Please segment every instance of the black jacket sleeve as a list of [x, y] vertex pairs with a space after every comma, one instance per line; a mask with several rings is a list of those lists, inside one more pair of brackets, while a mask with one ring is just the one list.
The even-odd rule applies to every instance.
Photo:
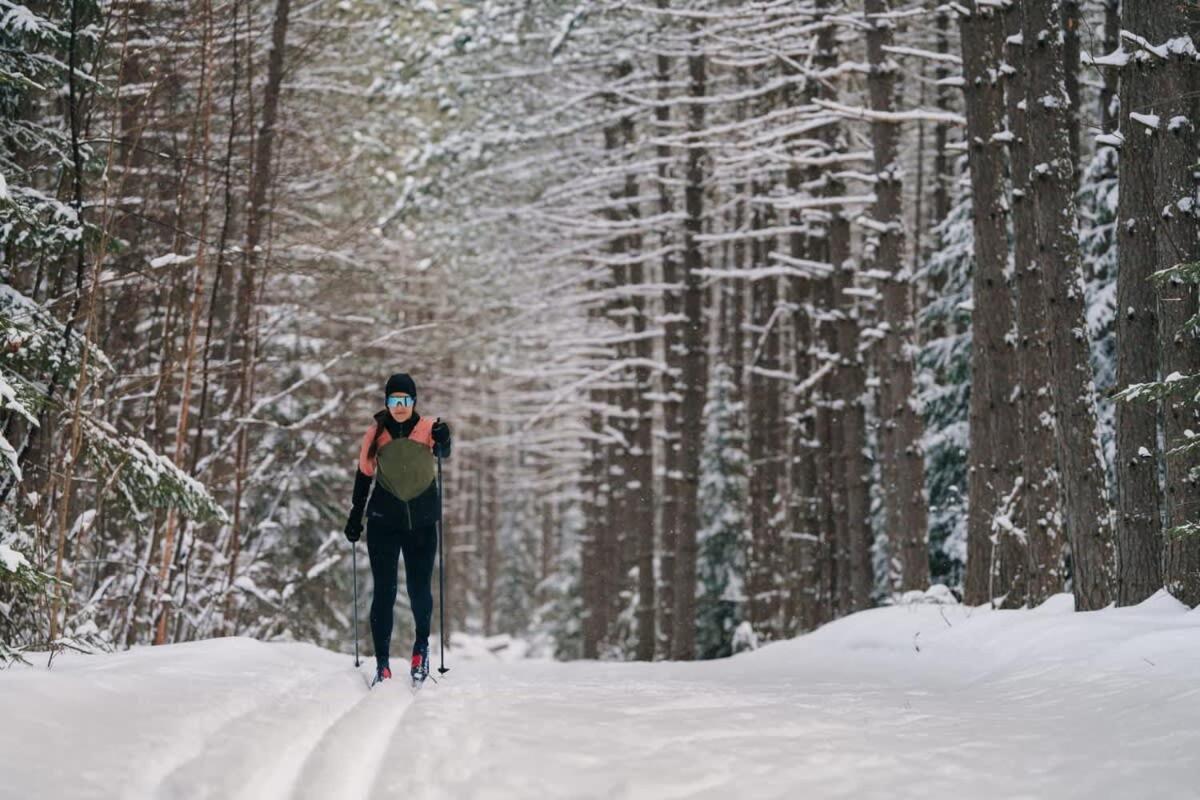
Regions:
[[370, 492], [373, 481], [373, 477], [365, 474], [360, 470], [356, 470], [352, 501], [352, 506], [350, 518], [354, 520], [360, 519], [364, 511]]

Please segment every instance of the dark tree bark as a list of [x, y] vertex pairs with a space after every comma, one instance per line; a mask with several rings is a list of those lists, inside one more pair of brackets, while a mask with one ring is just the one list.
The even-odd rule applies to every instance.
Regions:
[[[1103, 84], [1099, 94], [1101, 131], [1110, 132], [1117, 128], [1113, 102], [1118, 92], [1118, 71], [1107, 69], [1102, 72]], [[1107, 54], [1116, 51], [1120, 45], [1119, 32], [1121, 25], [1121, 12], [1119, 0], [1103, 0], [1104, 9], [1103, 52]]]
[[[779, 526], [777, 503], [781, 487], [778, 453], [786, 447], [780, 423], [780, 382], [776, 376], [780, 366], [780, 329], [783, 323], [778, 312], [778, 286], [775, 278], [764, 278], [753, 282], [751, 290], [751, 310], [752, 352], [746, 364], [748, 372], [747, 418], [750, 422], [749, 458], [750, 462], [750, 489], [749, 493], [751, 542], [746, 585], [749, 603], [748, 619], [761, 638], [777, 639], [778, 623], [779, 562], [783, 547]], [[756, 235], [751, 242], [752, 267], [764, 267], [768, 261], [766, 240]], [[751, 229], [757, 232], [769, 227], [762, 208], [754, 208]], [[758, 184], [752, 183], [751, 193], [757, 197], [766, 194]]]
[[[483, 514], [484, 524], [482, 531], [483, 557], [482, 615], [485, 635], [489, 636], [495, 633], [496, 592], [500, 563], [497, 531], [500, 523], [499, 508], [499, 483], [497, 475], [501, 465], [497, 463], [497, 458], [494, 456], [489, 459], [487, 477], [485, 485]], [[594, 608], [600, 610], [595, 623], [602, 638], [607, 624], [605, 597], [594, 598]], [[602, 518], [604, 510], [602, 506], [598, 511], [597, 516]], [[603, 465], [603, 460], [597, 459]]]
[[[913, 405], [913, 323], [910, 280], [903, 265], [904, 247], [901, 170], [898, 160], [899, 126], [878, 116], [871, 124], [877, 182], [873, 217], [878, 227], [873, 263], [892, 277], [883, 284], [883, 318], [887, 327], [878, 361], [881, 385], [879, 393], [879, 448], [887, 533], [893, 562], [898, 567], [895, 588], [901, 591], [927, 588], [930, 579], [923, 457], [921, 444], [922, 422]], [[890, 114], [895, 108], [895, 66], [884, 49], [892, 44], [892, 22], [882, 17], [890, 8], [889, 0], [865, 0], [869, 67], [868, 88], [871, 110]]]
[[1066, 92], [1059, 6], [1054, 0], [1029, 0], [1021, 5], [1024, 16], [1022, 30], [1028, 63], [1025, 99], [1029, 140], [1037, 143], [1037, 160], [1029, 173], [1037, 225], [1037, 259], [1046, 269], [1047, 327], [1044, 332], [1051, 358], [1051, 387], [1055, 403], [1056, 441], [1063, 483], [1065, 521], [1072, 552], [1074, 594], [1079, 611], [1102, 608], [1110, 602], [1113, 553], [1111, 519], [1103, 468], [1098, 449], [1094, 393], [1086, 331], [1074, 191], [1075, 180], [1069, 132], [1071, 124]]
[[[695, 627], [699, 468], [703, 411], [706, 383], [705, 323], [703, 314], [700, 270], [704, 264], [699, 241], [703, 226], [705, 155], [700, 139], [705, 124], [705, 105], [693, 101], [688, 107], [689, 148], [687, 152], [685, 182], [685, 213], [683, 245], [684, 323], [682, 342], [684, 350], [681, 420], [682, 439], [680, 470], [683, 476], [680, 496], [675, 569], [674, 626], [671, 657], [677, 660], [689, 660], [695, 657]], [[688, 55], [689, 97], [697, 101], [706, 95], [706, 59], [702, 52]], [[698, 22], [692, 31], [698, 38], [702, 29]]]
[[[681, 327], [676, 320], [682, 312], [681, 293], [674, 288], [679, 279], [679, 266], [670, 246], [674, 241], [674, 233], [664, 225], [660, 243], [663, 249], [661, 260], [662, 282], [667, 288], [663, 293], [664, 324], [663, 349], [667, 370], [662, 376], [662, 399], [663, 476], [661, 484], [661, 529], [659, 607], [659, 626], [663, 636], [662, 652], [670, 655], [673, 651], [675, 600], [675, 565], [680, 517], [680, 498], [684, 487], [679, 479], [681, 453], [679, 379], [683, 369], [681, 353]], [[656, 146], [658, 199], [658, 213], [664, 217], [674, 211], [675, 201], [671, 187], [673, 155], [671, 146], [662, 140], [672, 127], [670, 104], [671, 60], [661, 51], [656, 57], [657, 102], [654, 109], [656, 133], [661, 139]], [[657, 0], [658, 9], [669, 9], [669, 0]]]
[[1080, 0], [1060, 0], [1060, 9], [1063, 37], [1064, 82], [1069, 105], [1067, 113], [1070, 150], [1077, 181], [1080, 173], [1080, 128], [1081, 116], [1080, 77], [1079, 77], [1081, 49], [1080, 28], [1082, 24]]
[[[1159, 125], [1153, 132], [1154, 147], [1153, 170], [1158, 220], [1155, 231], [1156, 256], [1159, 270], [1200, 261], [1200, 176], [1196, 173], [1200, 141], [1200, 67], [1193, 53], [1168, 51], [1166, 57], [1150, 59], [1150, 72], [1153, 76], [1153, 105], [1144, 111], [1159, 116]], [[1167, 590], [1188, 606], [1200, 605], [1200, 535], [1177, 536], [1174, 531], [1183, 525], [1196, 522], [1200, 506], [1200, 483], [1192, 476], [1200, 461], [1195, 452], [1172, 453], [1190, 442], [1200, 420], [1195, 399], [1190, 393], [1175, 391], [1164, 400], [1165, 486], [1165, 514], [1168, 533], [1163, 554], [1163, 576]], [[1165, 376], [1200, 374], [1200, 338], [1188, 324], [1200, 311], [1195, 282], [1174, 277], [1163, 284], [1161, 297], [1160, 336], [1162, 347], [1162, 371]], [[1194, 42], [1200, 29], [1200, 7], [1195, 3], [1172, 2], [1159, 5], [1148, 15], [1146, 39], [1157, 47], [1188, 33]]]
[[[860, 330], [863, 314], [847, 290], [855, 286], [851, 264], [851, 234], [849, 221], [840, 210], [835, 210], [830, 225], [830, 261], [835, 265], [834, 284], [837, 313], [837, 349], [839, 369], [839, 400], [844, 404], [843, 423], [844, 458], [843, 467], [846, 490], [845, 510], [847, 528], [851, 607], [856, 610], [868, 608], [874, 585], [874, 571], [871, 558], [873, 536], [870, 521], [870, 493], [871, 465], [867, 453], [866, 410], [866, 368], [860, 346]], [[827, 615], [818, 621], [828, 621]]]
[[961, 19], [961, 34], [969, 164], [973, 210], [975, 267], [973, 277], [972, 340], [968, 464], [968, 548], [963, 601], [974, 606], [991, 601], [997, 596], [1008, 595], [1011, 602], [1024, 603], [1024, 548], [999, 547], [999, 539], [1014, 538], [994, 521], [1001, 513], [1016, 518], [1009, 505], [1020, 463], [1019, 412], [1013, 392], [1018, 371], [1013, 337], [1014, 319], [1012, 295], [1007, 276], [1008, 243], [1003, 182], [1003, 152], [995, 136], [1002, 128], [1004, 101], [999, 69], [1002, 59], [1003, 21], [998, 11], [972, 2], [972, 14]]
[[[797, 527], [805, 546], [802, 577], [807, 597], [800, 619], [802, 630], [810, 630], [835, 616], [865, 607], [870, 593], [870, 574], [864, 588], [860, 581], [858, 557], [869, 549], [869, 520], [861, 505], [864, 486], [861, 473], [851, 478], [851, 465], [865, 448], [865, 440], [850, 438], [849, 418], [856, 414], [855, 403], [860, 399], [848, 374], [857, 355], [857, 323], [853, 318], [853, 300], [844, 291], [854, 281], [849, 267], [849, 224], [840, 206], [832, 205], [809, 222], [821, 232], [809, 239], [807, 259], [829, 263], [834, 269], [827, 275], [812, 278], [812, 306], [797, 312], [813, 316], [817, 326], [820, 361], [808, 357], [806, 366], [795, 371], [804, 380], [816, 369], [828, 369], [816, 395], [818, 439], [808, 446], [817, 453], [818, 497], [826, 499], [815, 531]], [[813, 62], [817, 70], [833, 74], [839, 61], [836, 23], [829, 20], [830, 4], [824, 0], [817, 4], [815, 22], [825, 22], [818, 31]], [[806, 180], [823, 198], [838, 198], [846, 193], [841, 179], [826, 168], [813, 166]], [[841, 126], [832, 120], [819, 132], [825, 156], [833, 156], [844, 149]], [[838, 82], [831, 79], [818, 82], [814, 93], [823, 100], [838, 100]]]
[[[868, 607], [874, 582], [871, 554], [872, 537], [869, 508], [870, 463], [868, 459], [865, 421], [866, 371], [860, 347], [860, 318], [854, 297], [848, 292], [854, 285], [850, 223], [842, 206], [829, 206], [824, 241], [819, 260], [827, 260], [833, 268], [831, 275], [820, 281], [820, 303], [829, 315], [822, 339], [835, 366], [824, 386], [824, 399], [832, 408], [828, 421], [830, 481], [840, 499], [836, 502], [833, 542], [826, 543], [813, 554], [819, 560], [806, 571], [804, 580], [814, 582], [812, 604], [800, 621], [808, 631], [836, 616]], [[836, 23], [830, 21], [819, 29], [814, 64], [818, 70], [831, 70], [840, 62]], [[846, 150], [841, 126], [832, 121], [820, 134], [828, 156]], [[826, 169], [822, 177], [821, 195], [831, 198], [842, 197], [846, 190], [840, 178]], [[838, 100], [838, 83], [828, 79], [817, 86], [817, 96], [830, 101]], [[831, 13], [827, 0], [818, 3], [818, 21]]]
[[[778, 486], [786, 499], [787, 513], [783, 524], [788, 534], [783, 540], [787, 561], [784, 575], [786, 599], [780, 636], [793, 636], [800, 621], [814, 616], [808, 607], [816, 601], [814, 594], [819, 585], [810, 573], [815, 566], [823, 543], [836, 544], [833, 527], [834, 492], [827, 448], [816, 448], [816, 442], [829, 443], [829, 421], [822, 392], [810, 390], [802, 393], [787, 392], [785, 403], [789, 423], [775, 423], [784, 428], [787, 457]], [[786, 300], [793, 309], [790, 315], [790, 372], [803, 381], [819, 366], [815, 358], [818, 332], [813, 313], [818, 301], [814, 281], [806, 277], [793, 276], [786, 281]], [[827, 244], [822, 236], [805, 236], [799, 229], [805, 222], [799, 209], [788, 211], [788, 226], [795, 229], [787, 236], [789, 256], [824, 261]], [[801, 196], [802, 171], [794, 165], [787, 172], [788, 193], [792, 196]], [[811, 105], [811, 96], [800, 99], [802, 105]], [[787, 95], [784, 100], [791, 106], [797, 98]], [[774, 387], [763, 387], [768, 391], [779, 391]], [[810, 169], [809, 179], [817, 178]], [[766, 513], [776, 513], [772, 506]]]
[[[614, 625], [622, 610], [622, 596], [628, 587], [624, 577], [636, 562], [636, 542], [633, 535], [637, 525], [637, 511], [629, 496], [633, 428], [626, 412], [634, 406], [633, 387], [629, 374], [618, 373], [609, 387], [599, 390], [596, 396], [602, 406], [601, 416], [603, 423], [600, 446], [602, 467], [596, 472], [602, 524], [592, 530], [595, 546], [595, 568], [599, 574], [595, 594], [599, 642], [602, 647], [611, 641]], [[616, 330], [625, 328], [628, 307], [618, 289], [626, 285], [631, 238], [623, 229], [626, 195], [623, 183], [614, 186], [601, 216], [612, 225], [607, 249], [610, 260], [609, 275], [597, 286], [605, 292], [601, 315]], [[619, 167], [622, 156], [623, 124], [619, 122], [603, 128], [604, 147], [612, 167]], [[605, 358], [620, 362], [632, 355], [631, 343], [623, 340]], [[621, 65], [610, 78], [616, 82], [629, 73], [628, 65]], [[609, 112], [618, 110], [618, 99], [613, 95], [608, 98]]]
[[1011, 5], [1006, 13], [1006, 32], [1008, 36], [1006, 102], [1010, 137], [1009, 141], [1014, 274], [1016, 288], [1021, 431], [1021, 458], [1023, 515], [1028, 563], [1026, 593], [1028, 604], [1035, 605], [1062, 589], [1065, 578], [1063, 564], [1065, 536], [1061, 511], [1061, 487], [1055, 446], [1054, 405], [1050, 389], [1050, 361], [1044, 331], [1046, 327], [1045, 272], [1035, 256], [1037, 251], [1035, 210], [1030, 197], [1030, 151], [1025, 108], [1026, 51], [1020, 41], [1022, 20], [1019, 8]]
[[[589, 434], [588, 450], [589, 456], [583, 475], [583, 501], [584, 525], [580, 538], [582, 619], [581, 623], [582, 655], [585, 659], [596, 659], [607, 630], [607, 613], [609, 600], [605, 595], [605, 576], [613, 569], [605, 561], [603, 542], [607, 532], [607, 481], [608, 465], [602, 408], [605, 402], [605, 390], [593, 388], [588, 393], [590, 409], [588, 416]], [[491, 615], [491, 591], [485, 594], [484, 609], [485, 631], [489, 630]], [[600, 307], [594, 306], [587, 311], [593, 321], [600, 316]], [[490, 528], [485, 528], [480, 532], [485, 541], [492, 535]], [[593, 280], [589, 282], [589, 293], [597, 290], [597, 281]], [[492, 549], [485, 543], [485, 553]]]
[[[1156, 70], [1138, 60], [1131, 60], [1120, 80], [1120, 127], [1125, 137], [1119, 161], [1118, 255], [1116, 340], [1117, 346], [1117, 388], [1159, 379], [1159, 337], [1158, 297], [1151, 277], [1160, 266], [1156, 251], [1155, 229], [1158, 215], [1154, 153], [1159, 135], [1129, 117], [1129, 113], [1152, 114], [1159, 95]], [[1157, 458], [1160, 408], [1159, 403], [1116, 403], [1116, 471], [1117, 485], [1116, 546], [1117, 560], [1116, 601], [1121, 606], [1141, 602], [1163, 586], [1161, 560], [1163, 546], [1161, 496]], [[1150, 34], [1148, 19], [1159, 12], [1142, 3], [1126, 2], [1122, 14], [1122, 27], [1143, 36]]]
[[[652, 342], [647, 335], [646, 300], [637, 290], [645, 281], [645, 270], [640, 257], [629, 264], [624, 284], [630, 289], [625, 311], [631, 337], [630, 354], [636, 361], [632, 369], [633, 384], [627, 409], [633, 416], [626, 430], [630, 440], [626, 491], [630, 509], [634, 516], [632, 535], [636, 544], [638, 578], [637, 639], [636, 659], [649, 661], [654, 658], [656, 644], [655, 503], [653, 463], [652, 412], [649, 399]], [[625, 218], [632, 223], [641, 217], [637, 177], [630, 173], [624, 182]], [[629, 115], [622, 123], [623, 144], [629, 154], [637, 151], [633, 118]], [[629, 234], [626, 250], [632, 255], [642, 251], [641, 234]]]
[[[954, 178], [951, 172], [951, 161], [947, 148], [949, 129], [949, 123], [938, 121], [934, 127], [934, 167], [933, 218], [930, 222], [935, 226], [945, 220], [951, 209], [950, 188]], [[951, 12], [944, 6], [934, 3], [936, 16], [936, 53], [947, 54], [950, 48], [949, 21]], [[939, 82], [936, 88], [935, 105], [941, 111], [950, 112], [951, 87], [940, 83], [951, 74], [944, 62], [939, 61], [935, 70], [935, 80]]]

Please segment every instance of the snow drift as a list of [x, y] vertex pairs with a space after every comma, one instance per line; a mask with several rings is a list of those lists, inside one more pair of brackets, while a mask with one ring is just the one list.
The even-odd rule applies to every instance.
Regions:
[[1068, 595], [1029, 611], [997, 611], [919, 602], [858, 613], [806, 636], [720, 662], [632, 664], [505, 660], [520, 649], [476, 640], [450, 655], [451, 674], [414, 697], [400, 681], [371, 692], [349, 657], [305, 645], [222, 639], [100, 656], [62, 655], [51, 670], [17, 666], [0, 675], [2, 797], [165, 797], [646, 798], [751, 796], [757, 798], [1116, 798], [1193, 795], [1200, 780], [1199, 692], [1193, 674], [1200, 657], [1200, 615], [1162, 593], [1136, 607], [1075, 614]]

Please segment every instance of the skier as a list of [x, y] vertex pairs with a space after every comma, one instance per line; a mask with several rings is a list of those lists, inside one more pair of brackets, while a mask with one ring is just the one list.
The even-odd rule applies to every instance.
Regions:
[[409, 374], [392, 374], [385, 386], [386, 408], [377, 413], [361, 441], [350, 515], [344, 530], [348, 541], [358, 542], [363, 530], [363, 512], [365, 507], [368, 523], [367, 547], [373, 580], [373, 594], [369, 617], [377, 664], [375, 683], [391, 678], [389, 652], [398, 575], [398, 558], [403, 553], [408, 594], [417, 634], [412, 650], [410, 673], [415, 687], [429, 675], [429, 640], [433, 603], [431, 584], [438, 542], [437, 524], [441, 514], [434, 457], [449, 457], [451, 444], [450, 431], [447, 423], [418, 415], [416, 410], [417, 388]]

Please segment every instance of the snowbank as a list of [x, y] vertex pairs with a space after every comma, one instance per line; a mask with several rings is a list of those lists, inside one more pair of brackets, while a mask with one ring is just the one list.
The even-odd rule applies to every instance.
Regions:
[[911, 604], [868, 610], [830, 624], [810, 635], [768, 647], [742, 658], [741, 668], [756, 673], [780, 673], [795, 665], [804, 671], [814, 668], [874, 673], [883, 659], [894, 673], [912, 680], [938, 679], [959, 684], [1035, 671], [1042, 676], [1073, 680], [1083, 676], [1115, 675], [1140, 676], [1149, 679], [1184, 677], [1200, 660], [1200, 611], [1192, 611], [1163, 590], [1137, 606], [1075, 614], [1072, 595], [1060, 593], [1033, 610], [1003, 610], [939, 604]]
[[1200, 660], [1200, 612], [1190, 611], [1164, 593], [1134, 608], [1075, 614], [1066, 595], [1028, 611], [998, 611], [935, 603], [898, 605], [853, 615], [813, 634], [719, 662], [630, 664], [517, 660], [525, 646], [507, 638], [456, 638], [449, 674], [414, 697], [398, 680], [368, 692], [365, 670], [354, 670], [350, 657], [305, 645], [223, 639], [101, 656], [63, 655], [51, 670], [18, 666], [0, 674], [1, 797], [428, 798], [797, 798], [1112, 798], [1197, 796], [1200, 701], [1193, 673]]

